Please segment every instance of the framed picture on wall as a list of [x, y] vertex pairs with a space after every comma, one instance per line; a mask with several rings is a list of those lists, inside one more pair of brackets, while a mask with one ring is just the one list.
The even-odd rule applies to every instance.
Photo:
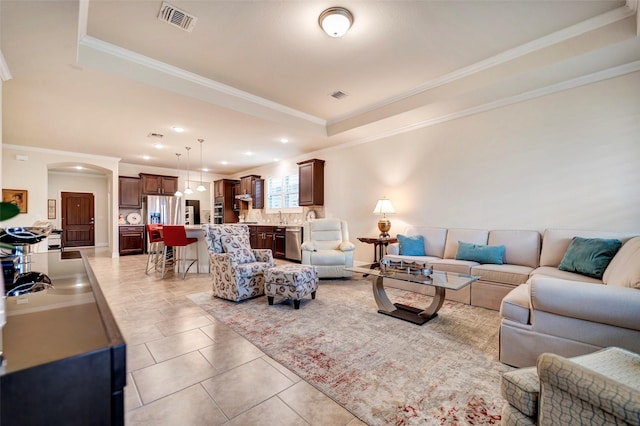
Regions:
[[54, 199], [48, 199], [48, 219], [55, 219], [56, 217], [56, 200]]
[[2, 189], [2, 201], [14, 204], [18, 206], [21, 214], [28, 212], [28, 190]]

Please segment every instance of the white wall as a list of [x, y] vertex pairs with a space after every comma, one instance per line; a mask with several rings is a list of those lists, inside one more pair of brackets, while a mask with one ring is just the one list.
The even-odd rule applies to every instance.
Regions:
[[[108, 244], [114, 257], [118, 255], [118, 230], [116, 225], [117, 221], [118, 208], [117, 189], [114, 196], [114, 190], [118, 184], [118, 159], [114, 158], [11, 145], [5, 140], [2, 146], [3, 155], [2, 162], [2, 178], [3, 188], [14, 189], [23, 189], [28, 191], [28, 213], [19, 215], [3, 223], [4, 226], [26, 226], [31, 225], [38, 220], [47, 220], [47, 201], [49, 197], [49, 168], [53, 168], [67, 165], [78, 165], [99, 171], [106, 176], [105, 181], [106, 205], [101, 213], [97, 210], [94, 214], [104, 216], [104, 223], [107, 228]], [[65, 190], [81, 192], [87, 185], [83, 183], [85, 175], [79, 175], [78, 179]], [[25, 155], [28, 159], [24, 161], [17, 160], [16, 155]]]
[[[397, 214], [391, 217], [393, 235], [404, 230], [408, 224], [493, 229], [534, 229], [542, 231], [547, 227], [640, 232], [640, 72], [582, 87], [364, 144], [312, 153], [300, 159], [316, 158], [325, 159], [325, 212], [328, 217], [342, 217], [349, 222], [351, 240], [357, 244], [356, 259], [367, 260], [373, 257], [372, 247], [358, 243], [356, 236], [377, 236], [377, 217], [371, 213], [378, 198], [385, 196], [392, 200]], [[271, 166], [252, 171], [266, 176], [275, 169]]]

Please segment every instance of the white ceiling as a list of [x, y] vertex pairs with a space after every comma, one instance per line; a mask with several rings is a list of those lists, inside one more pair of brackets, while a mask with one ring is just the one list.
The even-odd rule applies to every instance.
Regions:
[[[3, 83], [3, 143], [119, 157], [126, 163], [176, 167], [176, 151], [186, 156], [185, 146], [191, 146], [191, 165], [199, 163], [199, 138], [204, 139], [204, 165], [217, 174], [233, 174], [283, 158], [295, 157], [341, 144], [362, 143], [388, 135], [640, 69], [640, 46], [637, 27], [637, 1], [586, 0], [384, 1], [339, 1], [354, 14], [354, 24], [344, 38], [327, 37], [317, 24], [318, 14], [335, 3], [318, 0], [292, 1], [169, 1], [198, 19], [192, 32], [186, 32], [156, 19], [163, 1], [106, 0], [60, 1], [0, 1], [1, 49], [12, 78]], [[154, 149], [151, 132], [163, 134], [163, 149]], [[337, 101], [329, 95], [339, 89], [349, 96]], [[184, 126], [184, 134], [173, 133], [172, 126]]]

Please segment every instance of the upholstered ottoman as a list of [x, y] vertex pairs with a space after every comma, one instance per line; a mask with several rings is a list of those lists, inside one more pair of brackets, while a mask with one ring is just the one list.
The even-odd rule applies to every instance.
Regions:
[[269, 305], [273, 305], [274, 297], [280, 296], [284, 298], [294, 300], [294, 309], [299, 309], [301, 299], [310, 293], [314, 300], [318, 286], [318, 274], [317, 267], [309, 265], [288, 264], [278, 266], [265, 270], [264, 274], [265, 280], [265, 293], [267, 297]]

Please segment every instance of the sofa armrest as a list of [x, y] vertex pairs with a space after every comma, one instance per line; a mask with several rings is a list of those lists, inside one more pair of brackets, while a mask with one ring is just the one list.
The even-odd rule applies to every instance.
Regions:
[[399, 243], [392, 243], [388, 245], [386, 249], [386, 254], [395, 255], [399, 255]]
[[234, 257], [229, 253], [213, 253], [209, 253], [212, 265], [217, 264], [227, 264], [231, 268], [235, 268], [238, 264]]
[[640, 330], [640, 291], [634, 289], [571, 281], [541, 276], [533, 276], [530, 281], [530, 298], [535, 320], [535, 311], [542, 311], [564, 316], [636, 330]]
[[339, 246], [339, 250], [344, 251], [354, 251], [355, 249], [355, 245], [351, 242], [347, 241], [343, 241]]
[[274, 264], [273, 257], [271, 249], [252, 249], [252, 253], [253, 252], [257, 262], [263, 262], [271, 264]]
[[301, 245], [301, 250], [304, 251], [314, 251], [315, 249], [315, 245], [312, 243], [314, 242], [306, 241], [308, 242], [303, 242]]

